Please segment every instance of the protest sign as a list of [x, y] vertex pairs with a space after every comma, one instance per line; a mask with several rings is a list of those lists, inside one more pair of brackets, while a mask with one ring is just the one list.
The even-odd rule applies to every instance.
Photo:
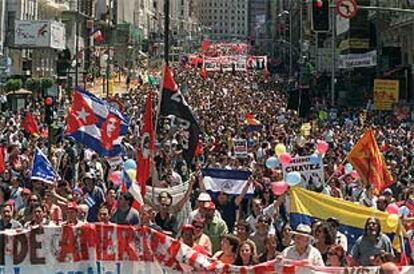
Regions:
[[394, 104], [399, 102], [399, 81], [395, 80], [375, 79], [374, 82], [374, 102], [375, 110], [380, 110], [391, 111]]
[[303, 156], [299, 157], [296, 157], [292, 159], [291, 163], [287, 164], [288, 165], [283, 165], [283, 174], [285, 179], [287, 174], [291, 172], [296, 171], [300, 173], [302, 178], [301, 186], [306, 187], [311, 185], [315, 186], [319, 186], [324, 183], [324, 172], [322, 160], [320, 157], [318, 161], [315, 161], [313, 157], [309, 156]]
[[234, 142], [234, 155], [239, 158], [246, 158], [247, 156], [247, 140], [245, 139], [235, 139]]

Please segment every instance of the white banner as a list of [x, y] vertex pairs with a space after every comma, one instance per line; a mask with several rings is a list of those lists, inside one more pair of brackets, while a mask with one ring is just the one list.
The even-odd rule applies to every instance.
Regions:
[[265, 69], [263, 68], [267, 66], [267, 56], [249, 56], [247, 59], [247, 69], [260, 70]]
[[207, 72], [208, 71], [220, 71], [220, 58], [218, 57], [204, 57], [204, 66]]
[[361, 54], [355, 54], [339, 55], [338, 58], [338, 67], [342, 69], [351, 68], [376, 66], [377, 64], [377, 52], [376, 50]]
[[46, 20], [32, 21], [23, 21], [17, 20], [15, 23], [15, 46], [20, 47], [37, 48], [48, 47], [62, 50], [66, 48], [66, 41], [65, 28], [64, 24], [53, 21]]
[[[9, 230], [3, 231], [1, 239], [3, 248], [0, 254], [0, 274], [47, 274], [51, 273], [62, 274], [90, 274], [161, 273], [170, 274], [191, 273], [286, 273], [286, 269], [291, 273], [320, 274], [327, 273], [344, 274], [365, 273], [370, 274], [378, 273], [378, 267], [337, 268], [323, 267], [314, 267], [303, 262], [284, 259], [269, 261], [258, 265], [244, 266], [229, 265], [200, 253], [176, 239], [171, 238], [160, 232], [155, 231], [145, 227], [123, 226], [99, 224], [87, 224], [82, 226], [72, 226], [56, 227], [49, 226], [22, 231]], [[413, 273], [413, 267], [401, 267], [400, 273]]]
[[291, 172], [296, 171], [300, 173], [302, 178], [301, 186], [306, 187], [309, 185], [319, 186], [324, 183], [324, 172], [322, 160], [320, 157], [318, 161], [312, 160], [312, 156], [299, 156], [301, 157], [296, 157], [292, 159], [291, 163], [287, 165], [283, 165], [283, 173], [285, 181], [287, 174]]

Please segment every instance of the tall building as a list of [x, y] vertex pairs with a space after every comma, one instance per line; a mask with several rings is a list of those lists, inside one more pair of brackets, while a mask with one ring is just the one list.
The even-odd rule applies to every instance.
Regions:
[[249, 22], [248, 11], [249, 5], [248, 0], [203, 0], [198, 3], [198, 18], [201, 25], [201, 28], [205, 30], [205, 34], [209, 36], [210, 39], [215, 40], [247, 40], [249, 33]]
[[258, 35], [266, 32], [266, 26], [269, 20], [268, 15], [267, 8], [269, 0], [249, 0], [248, 16], [249, 32], [249, 36], [251, 37], [255, 37], [260, 36]]
[[32, 50], [28, 49], [14, 49], [15, 25], [15, 20], [34, 20], [38, 19], [38, 0], [6, 0], [6, 11], [5, 15], [6, 19], [5, 27], [6, 31], [5, 47], [7, 47], [7, 53], [11, 60], [11, 64], [9, 73], [13, 75], [31, 75], [32, 65]]
[[[401, 101], [410, 102], [414, 102], [414, 43], [413, 39], [414, 31], [414, 19], [412, 15], [408, 13], [400, 12], [393, 13], [393, 17], [388, 15], [375, 12], [371, 12], [371, 21], [377, 30], [370, 36], [376, 38], [371, 41], [378, 54], [378, 66], [377, 73], [380, 73], [382, 77], [395, 80], [399, 80], [400, 86], [399, 96]], [[371, 0], [371, 5], [375, 5], [379, 4], [386, 8], [391, 7], [405, 9], [414, 9], [414, 1], [404, 1], [392, 0], [378, 3], [375, 1]]]
[[5, 27], [5, 23], [6, 5], [6, 1], [2, 0], [0, 2], [0, 56], [2, 56], [4, 47], [6, 30]]

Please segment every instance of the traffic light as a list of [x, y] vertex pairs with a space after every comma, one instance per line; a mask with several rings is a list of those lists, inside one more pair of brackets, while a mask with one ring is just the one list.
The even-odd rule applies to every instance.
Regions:
[[45, 122], [48, 126], [49, 125], [53, 124], [54, 116], [53, 104], [53, 100], [51, 97], [47, 97], [44, 101], [45, 109]]
[[326, 32], [330, 30], [330, 16], [329, 0], [312, 0], [312, 27], [313, 31], [318, 32]]

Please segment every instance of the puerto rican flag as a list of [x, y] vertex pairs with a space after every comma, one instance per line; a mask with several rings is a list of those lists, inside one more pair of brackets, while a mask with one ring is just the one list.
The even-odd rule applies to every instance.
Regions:
[[112, 157], [122, 154], [121, 141], [123, 136], [127, 134], [128, 130], [129, 121], [128, 117], [124, 116], [119, 110], [112, 106], [107, 102], [84, 90], [78, 89], [73, 92], [73, 102], [68, 114], [67, 118], [66, 135], [72, 138], [78, 142], [97, 152], [100, 156]]

